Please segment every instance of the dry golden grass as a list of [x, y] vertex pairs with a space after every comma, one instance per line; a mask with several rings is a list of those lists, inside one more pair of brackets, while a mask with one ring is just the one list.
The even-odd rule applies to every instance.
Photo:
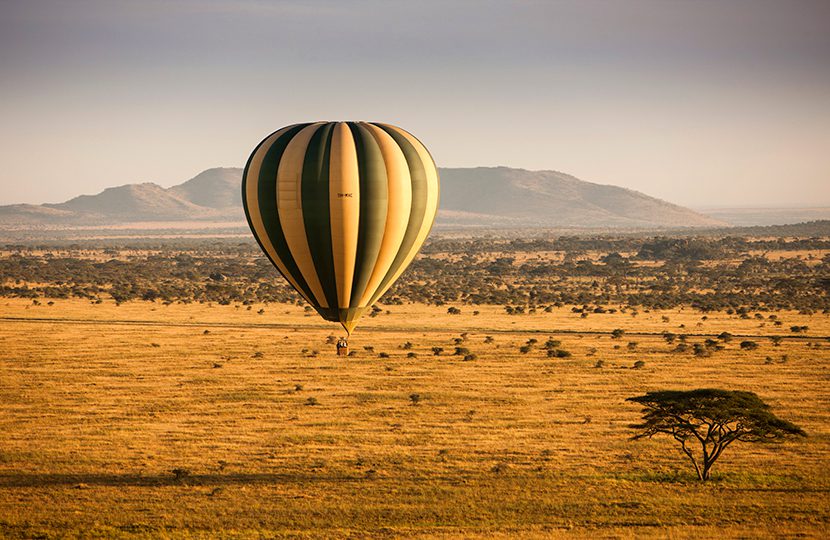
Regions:
[[[568, 534], [580, 537], [825, 536], [830, 522], [830, 386], [830, 318], [779, 312], [783, 328], [766, 321], [684, 311], [598, 314], [583, 318], [567, 310], [509, 317], [500, 308], [460, 306], [462, 315], [447, 315], [446, 307], [390, 306], [391, 313], [365, 320], [350, 343], [358, 356], [338, 359], [326, 341], [338, 328], [287, 304], [245, 307], [135, 303], [94, 305], [76, 300], [36, 306], [22, 300], [1, 300], [0, 323], [0, 536], [300, 537], [546, 537]], [[638, 410], [624, 398], [655, 389], [717, 387], [755, 391], [781, 416], [805, 428], [809, 438], [777, 446], [733, 445], [716, 466], [717, 481], [700, 486], [675, 444], [665, 439], [632, 443], [627, 425], [638, 419]], [[658, 334], [664, 330], [690, 334], [689, 344], [724, 331], [756, 338], [736, 338], [708, 359], [677, 353]], [[571, 358], [548, 359], [540, 346], [550, 336], [560, 339]], [[468, 332], [462, 345], [479, 357], [469, 362], [451, 354], [461, 333]], [[739, 349], [741, 339], [757, 340], [760, 348], [750, 352]], [[540, 340], [530, 353], [520, 354], [519, 349], [530, 337]], [[790, 325], [810, 326], [805, 334], [790, 334]], [[620, 340], [608, 335], [615, 327], [627, 331]], [[784, 342], [774, 347], [770, 335], [785, 335]], [[432, 355], [434, 345], [446, 349], [439, 358]], [[642, 369], [630, 368], [638, 359], [647, 362]]]

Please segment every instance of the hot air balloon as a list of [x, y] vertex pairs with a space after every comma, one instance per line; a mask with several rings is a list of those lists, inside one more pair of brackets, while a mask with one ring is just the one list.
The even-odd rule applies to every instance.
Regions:
[[242, 185], [243, 204], [249, 225], [261, 248], [281, 274], [324, 319], [340, 323], [350, 335], [359, 319], [391, 286], [413, 260], [429, 233], [438, 208], [439, 178], [433, 159], [422, 143], [403, 129], [388, 124], [361, 122], [316, 122], [285, 127], [269, 135], [255, 148], [246, 165]]

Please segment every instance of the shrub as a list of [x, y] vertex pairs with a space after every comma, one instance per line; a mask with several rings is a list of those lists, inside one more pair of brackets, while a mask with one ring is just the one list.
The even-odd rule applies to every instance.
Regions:
[[624, 335], [625, 331], [621, 329], [617, 328], [619, 329], [614, 329], [611, 333], [612, 340], [613, 339], [619, 339]]
[[435, 346], [431, 349], [434, 356], [440, 356], [440, 354], [445, 350], [441, 347]]
[[191, 475], [191, 471], [185, 468], [176, 468], [171, 471], [177, 481], [180, 481]]
[[709, 357], [711, 354], [708, 348], [701, 344], [697, 343], [693, 345], [693, 354], [698, 357]]
[[417, 393], [413, 393], [408, 396], [410, 400], [413, 405], [417, 405], [421, 400], [421, 395]]
[[748, 340], [747, 340], [740, 342], [740, 348], [743, 350], [754, 350], [758, 348], [758, 344], [756, 342]]
[[642, 360], [637, 360], [633, 365], [633, 369], [640, 369], [644, 367], [645, 366], [645, 362]]
[[463, 357], [463, 361], [472, 361], [477, 359], [478, 358], [476, 354], [475, 353], [471, 353], [469, 354], [468, 354]]
[[455, 347], [454, 355], [457, 356], [464, 356], [470, 353], [469, 349], [462, 347]]
[[546, 349], [554, 349], [560, 346], [561, 345], [561, 341], [554, 339], [551, 338], [546, 341], [544, 345], [545, 350]]

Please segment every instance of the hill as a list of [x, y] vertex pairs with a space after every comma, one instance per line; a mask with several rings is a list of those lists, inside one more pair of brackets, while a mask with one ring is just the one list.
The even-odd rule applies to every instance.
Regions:
[[81, 195], [63, 203], [42, 205], [43, 207], [66, 211], [93, 219], [121, 221], [141, 221], [163, 219], [175, 219], [185, 216], [190, 218], [208, 216], [205, 208], [178, 196], [172, 191], [152, 183], [141, 183], [109, 188], [96, 195]]
[[[629, 189], [586, 182], [566, 174], [553, 171], [532, 171], [502, 167], [484, 168], [440, 168], [442, 188], [438, 224], [447, 226], [625, 228], [679, 228], [724, 226], [724, 222]], [[7, 226], [110, 225], [156, 221], [244, 221], [240, 190], [242, 168], [212, 168], [181, 184], [168, 188], [152, 183], [129, 184], [107, 189], [96, 195], [81, 195], [63, 203], [40, 205], [13, 205], [0, 207], [0, 224]]]
[[236, 168], [213, 168], [204, 171], [190, 180], [169, 189], [168, 192], [194, 204], [204, 207], [215, 209], [242, 208], [241, 186], [242, 169]]
[[532, 171], [504, 167], [480, 168], [441, 168], [441, 222], [445, 224], [472, 224], [522, 226], [609, 228], [632, 227], [643, 228], [662, 228], [701, 227], [725, 225], [723, 222], [630, 189], [582, 181], [570, 175], [554, 171]]

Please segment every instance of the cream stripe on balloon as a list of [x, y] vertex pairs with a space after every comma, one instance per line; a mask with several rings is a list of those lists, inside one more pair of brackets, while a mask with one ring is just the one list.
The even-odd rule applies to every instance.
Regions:
[[279, 166], [277, 178], [277, 204], [282, 228], [288, 248], [299, 270], [317, 301], [318, 305], [324, 308], [329, 307], [311, 255], [304, 223], [301, 195], [303, 165], [306, 152], [312, 136], [323, 123], [319, 122], [304, 128], [291, 139], [286, 148]]
[[333, 261], [338, 302], [339, 308], [348, 308], [350, 299], [354, 275], [359, 229], [360, 205], [360, 190], [357, 151], [351, 131], [345, 123], [339, 121], [334, 128], [331, 145], [330, 158], [330, 175], [329, 196]]
[[388, 197], [387, 216], [381, 245], [375, 265], [358, 307], [366, 307], [388, 272], [395, 258], [406, 231], [411, 211], [412, 201], [412, 189], [410, 172], [403, 152], [391, 136], [380, 128], [369, 123], [359, 123], [370, 132], [378, 144], [386, 167], [388, 182]]
[[258, 189], [259, 177], [264, 159], [274, 142], [294, 126], [288, 126], [271, 135], [262, 143], [257, 151], [251, 158], [246, 177], [246, 203], [248, 207], [248, 214], [256, 235], [266, 252], [282, 274], [305, 300], [310, 302], [294, 278], [289, 272], [270, 240], [261, 215], [258, 199]]
[[404, 130], [392, 125], [381, 124], [385, 127], [395, 131], [407, 139], [417, 151], [424, 167], [427, 182], [426, 191], [427, 197], [425, 210], [422, 224], [409, 253], [392, 276], [386, 287], [375, 292], [371, 299], [370, 304], [376, 302], [395, 282], [408, 267], [417, 254], [430, 231], [438, 208], [439, 200], [439, 177], [432, 157], [420, 141]]

